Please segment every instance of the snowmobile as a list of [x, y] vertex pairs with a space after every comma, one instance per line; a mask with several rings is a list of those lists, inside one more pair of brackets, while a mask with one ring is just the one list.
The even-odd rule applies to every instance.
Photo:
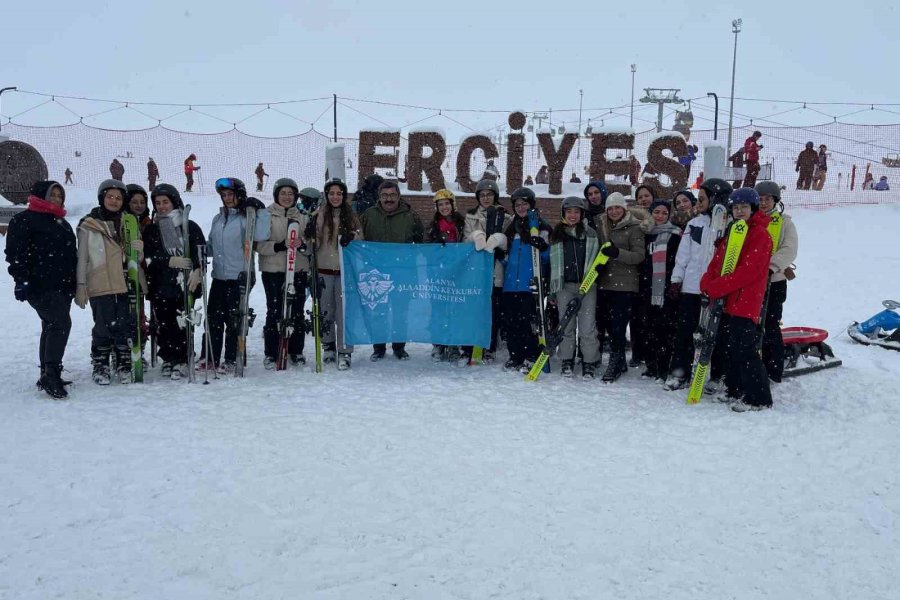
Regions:
[[822, 329], [807, 327], [785, 327], [781, 330], [785, 348], [785, 361], [783, 377], [788, 378], [842, 365], [842, 361], [836, 358], [830, 346], [823, 341], [828, 338], [828, 332]]
[[848, 335], [856, 342], [866, 345], [876, 345], [885, 348], [900, 351], [900, 313], [896, 312], [900, 307], [900, 302], [885, 299], [882, 303], [885, 309], [862, 323], [854, 322], [847, 329]]

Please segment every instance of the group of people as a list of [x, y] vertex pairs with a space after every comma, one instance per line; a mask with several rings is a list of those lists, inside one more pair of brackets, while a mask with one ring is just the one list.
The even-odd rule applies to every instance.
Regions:
[[826, 144], [820, 144], [817, 152], [814, 146], [814, 142], [810, 141], [805, 144], [804, 150], [800, 152], [795, 162], [795, 170], [798, 174], [796, 189], [821, 191], [826, 181], [828, 168], [828, 155]]
[[[610, 354], [602, 380], [613, 383], [629, 368], [644, 364], [642, 375], [672, 390], [686, 386], [694, 356], [694, 335], [704, 298], [726, 298], [722, 343], [713, 365], [713, 378], [726, 381], [726, 397], [738, 406], [759, 407], [772, 405], [767, 380], [779, 381], [784, 360], [779, 324], [788, 276], [797, 250], [797, 234], [788, 216], [780, 214], [780, 186], [770, 182], [736, 190], [720, 178], [704, 180], [696, 197], [690, 190], [678, 191], [670, 201], [657, 198], [652, 187], [637, 186], [633, 204], [620, 193], [608, 194], [603, 181], [589, 182], [582, 197], [565, 197], [555, 227], [542, 218], [533, 229], [537, 197], [527, 186], [511, 193], [511, 213], [502, 206], [499, 187], [492, 178], [477, 183], [476, 206], [463, 214], [457, 210], [455, 194], [446, 189], [435, 192], [433, 219], [426, 226], [402, 197], [397, 182], [374, 176], [365, 180], [353, 206], [345, 183], [338, 179], [328, 181], [321, 192], [282, 177], [275, 182], [269, 207], [249, 196], [240, 179], [223, 177], [215, 183], [222, 205], [207, 234], [193, 221], [184, 226], [183, 201], [175, 186], [159, 183], [149, 195], [141, 186], [110, 179], [98, 186], [98, 206], [81, 220], [75, 233], [65, 219], [65, 190], [57, 182], [43, 181], [34, 185], [27, 209], [10, 222], [6, 252], [17, 300], [29, 302], [42, 320], [39, 386], [53, 397], [66, 397], [62, 360], [71, 324], [69, 310], [72, 299], [81, 309], [90, 305], [94, 323], [91, 346], [92, 378], [99, 385], [131, 382], [131, 339], [138, 323], [129, 308], [126, 255], [138, 252], [141, 277], [164, 376], [179, 380], [186, 374], [188, 344], [178, 318], [186, 294], [195, 295], [205, 278], [205, 261], [198, 250], [205, 247], [212, 264], [207, 313], [209, 340], [204, 339], [198, 368], [232, 373], [237, 359], [238, 319], [248, 208], [256, 209], [254, 239], [266, 301], [266, 316], [263, 328], [265, 368], [276, 367], [288, 249], [299, 252], [294, 278], [294, 325], [288, 348], [292, 364], [304, 364], [305, 322], [303, 308], [311, 279], [310, 256], [315, 252], [324, 328], [322, 335], [324, 362], [349, 370], [353, 348], [344, 344], [339, 248], [358, 240], [400, 243], [468, 243], [494, 255], [491, 343], [480, 356], [485, 363], [493, 362], [501, 338], [509, 353], [503, 369], [526, 373], [540, 354], [535, 264], [539, 264], [549, 302], [544, 308], [550, 323], [574, 296], [599, 252], [606, 256], [595, 285], [583, 299], [578, 315], [568, 323], [559, 350], [561, 376], [572, 377], [579, 362], [584, 379], [593, 379], [601, 366], [604, 346]], [[721, 276], [723, 242], [712, 239], [709, 213], [715, 204], [725, 204], [750, 226], [750, 235], [733, 275]], [[473, 359], [473, 347], [434, 347], [433, 358], [468, 365]], [[133, 213], [141, 226], [141, 240], [123, 242], [122, 214]], [[763, 358], [746, 350], [764, 331]], [[402, 341], [391, 344], [394, 357], [403, 360], [410, 358]], [[288, 240], [288, 223], [296, 220], [304, 234]], [[387, 344], [375, 344], [370, 360], [385, 358]], [[778, 215], [779, 229], [766, 231], [772, 215]], [[768, 289], [765, 315], [761, 302]]]

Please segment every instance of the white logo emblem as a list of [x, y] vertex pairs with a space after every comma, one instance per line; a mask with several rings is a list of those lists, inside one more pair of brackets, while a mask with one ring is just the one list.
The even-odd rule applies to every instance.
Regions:
[[375, 269], [360, 274], [357, 287], [360, 294], [365, 305], [372, 309], [379, 304], [387, 303], [389, 299], [388, 295], [395, 288], [390, 275], [384, 274]]

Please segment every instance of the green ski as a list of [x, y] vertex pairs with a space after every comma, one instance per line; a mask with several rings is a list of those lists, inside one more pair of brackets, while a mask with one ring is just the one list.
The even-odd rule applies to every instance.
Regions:
[[143, 304], [139, 272], [139, 254], [132, 246], [132, 242], [140, 239], [139, 223], [134, 215], [125, 212], [122, 217], [122, 228], [123, 244], [127, 258], [127, 277], [129, 288], [129, 300], [132, 317], [135, 323], [134, 336], [130, 341], [131, 347], [131, 364], [133, 381], [137, 383], [143, 382], [143, 364], [141, 354], [141, 311]]

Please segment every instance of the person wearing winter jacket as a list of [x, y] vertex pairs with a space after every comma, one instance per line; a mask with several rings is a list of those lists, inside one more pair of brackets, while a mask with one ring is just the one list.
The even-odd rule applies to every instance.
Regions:
[[[137, 184], [126, 184], [126, 193], [125, 212], [129, 213], [135, 216], [138, 222], [140, 232], [142, 239], [146, 228], [152, 221], [148, 204], [148, 198], [146, 190], [141, 186]], [[141, 334], [141, 359], [144, 360], [143, 354], [149, 334], [150, 328], [142, 302], [141, 301], [140, 312]]]
[[[600, 250], [596, 231], [585, 224], [586, 207], [584, 199], [574, 196], [564, 198], [561, 206], [562, 218], [550, 235], [550, 282], [549, 291], [560, 310], [564, 310], [570, 301], [578, 296], [581, 283], [590, 269]], [[593, 285], [583, 299], [576, 317], [567, 324], [558, 352], [562, 360], [561, 375], [565, 377], [573, 377], [577, 327], [582, 359], [582, 375], [585, 380], [593, 379], [601, 359], [596, 327], [596, 289]]]
[[124, 165], [114, 158], [109, 167], [111, 178], [119, 181], [123, 181], [124, 174], [125, 170]]
[[71, 327], [70, 309], [76, 288], [76, 272], [78, 260], [75, 235], [70, 225], [65, 219], [65, 189], [55, 181], [38, 181], [31, 187], [27, 209], [14, 216], [9, 223], [5, 251], [8, 270], [15, 282], [14, 297], [21, 302], [28, 302], [41, 320], [41, 332], [39, 346], [40, 375], [36, 385], [54, 399], [62, 399], [68, 396], [65, 386], [68, 382], [61, 379], [62, 363]]
[[602, 379], [606, 383], [614, 382], [627, 371], [626, 350], [626, 330], [630, 317], [632, 300], [639, 288], [639, 267], [645, 256], [644, 235], [639, 222], [627, 209], [624, 196], [616, 191], [608, 197], [606, 203], [606, 213], [596, 218], [596, 227], [602, 252], [610, 258], [607, 264], [601, 268], [597, 282], [598, 290], [598, 301], [606, 315], [607, 332], [610, 340], [610, 359]]
[[357, 215], [361, 215], [370, 208], [378, 205], [378, 190], [384, 179], [381, 175], [375, 174], [370, 174], [364, 179], [362, 184], [358, 190], [354, 193], [353, 208]]
[[188, 346], [185, 330], [179, 326], [178, 317], [183, 314], [185, 307], [184, 288], [185, 284], [189, 294], [195, 294], [201, 284], [200, 262], [197, 247], [207, 244], [199, 224], [188, 220], [188, 240], [184, 240], [184, 205], [179, 192], [173, 185], [163, 183], [156, 186], [150, 197], [155, 208], [152, 222], [143, 232], [148, 290], [148, 295], [154, 317], [159, 355], [162, 361], [161, 375], [177, 381], [187, 374]]
[[693, 193], [688, 189], [684, 189], [676, 192], [673, 201], [673, 209], [669, 220], [682, 231], [687, 224], [694, 216], [694, 210], [697, 200]]
[[[698, 193], [698, 199], [695, 208], [697, 215], [687, 223], [679, 243], [675, 264], [667, 292], [671, 299], [678, 302], [678, 315], [673, 353], [669, 375], [664, 385], [666, 390], [675, 390], [684, 387], [690, 374], [695, 351], [693, 335], [698, 326], [701, 310], [700, 278], [705, 271], [712, 256], [715, 234], [710, 227], [711, 219], [710, 212], [713, 205], [726, 203], [732, 191], [731, 184], [719, 178], [709, 178], [704, 181]], [[713, 362], [718, 371], [718, 362]]]
[[[309, 259], [299, 250], [303, 245], [302, 234], [310, 218], [296, 207], [300, 189], [296, 182], [289, 178], [281, 178], [275, 181], [273, 188], [273, 203], [265, 210], [269, 213], [270, 233], [268, 240], [256, 243], [262, 282], [266, 297], [266, 317], [263, 329], [264, 347], [264, 367], [268, 370], [275, 369], [279, 351], [281, 321], [284, 311], [284, 289], [286, 278], [288, 249], [295, 249], [293, 284], [294, 297], [290, 304], [291, 324], [292, 331], [286, 352], [292, 365], [305, 364], [304, 351], [305, 327], [304, 309], [309, 273]], [[288, 240], [288, 227], [293, 220], [300, 228], [295, 240]]]
[[[489, 347], [483, 350], [482, 360], [486, 365], [493, 362], [502, 325], [502, 298], [504, 271], [503, 261], [508, 247], [508, 239], [504, 233], [514, 217], [510, 216], [500, 203], [499, 187], [495, 180], [483, 179], [476, 184], [476, 195], [477, 205], [468, 211], [465, 217], [464, 240], [474, 242], [476, 250], [494, 253], [493, 285], [491, 301], [492, 313], [491, 342]], [[459, 364], [467, 364], [472, 354], [472, 346], [463, 346]]]
[[340, 266], [340, 249], [346, 247], [355, 240], [362, 240], [362, 224], [349, 203], [347, 186], [342, 180], [335, 178], [326, 183], [324, 187], [325, 201], [317, 211], [311, 215], [304, 232], [310, 253], [315, 251], [320, 285], [320, 311], [325, 324], [321, 333], [325, 363], [337, 361], [337, 369], [341, 371], [350, 370], [353, 347], [344, 343], [343, 294]]
[[186, 192], [191, 192], [194, 181], [193, 173], [201, 168], [193, 163], [197, 160], [196, 154], [192, 153], [184, 160], [184, 172], [186, 180]]
[[645, 235], [646, 249], [646, 256], [641, 268], [639, 295], [645, 320], [645, 332], [644, 359], [646, 368], [641, 375], [646, 378], [651, 378], [662, 384], [668, 374], [673, 349], [677, 309], [677, 301], [672, 299], [668, 293], [675, 264], [675, 259], [681, 237], [681, 229], [669, 221], [671, 208], [668, 202], [657, 200], [649, 207], [654, 227]]
[[887, 176], [881, 176], [878, 183], [875, 184], [873, 188], [876, 191], [886, 191], [890, 190], [888, 182]]
[[746, 157], [746, 173], [742, 185], [746, 187], [753, 187], [760, 170], [759, 157], [759, 151], [764, 147], [757, 142], [762, 136], [761, 131], [754, 131], [752, 135], [745, 140], [743, 150]]
[[257, 179], [257, 192], [263, 191], [264, 183], [264, 177], [268, 177], [270, 174], [266, 173], [262, 162], [260, 162], [256, 168], [254, 172]]
[[[628, 367], [637, 367], [646, 360], [646, 341], [647, 315], [645, 311], [645, 304], [641, 301], [640, 294], [635, 294], [632, 299], [629, 327], [632, 354], [628, 363]], [[658, 199], [655, 190], [649, 186], [641, 184], [635, 190], [635, 205], [628, 207], [628, 211], [639, 223], [645, 236], [652, 229], [653, 223], [650, 213], [649, 208]]]
[[[425, 242], [445, 244], [450, 243], [460, 243], [464, 241], [465, 219], [462, 214], [456, 211], [455, 196], [450, 190], [442, 189], [436, 192], [433, 198], [435, 206], [435, 215], [426, 230]], [[460, 347], [434, 344], [431, 355], [434, 362], [440, 362], [445, 360], [456, 363], [461, 359]]]
[[[99, 385], [110, 385], [110, 358], [114, 351], [119, 383], [128, 383], [132, 381], [130, 341], [137, 326], [131, 311], [127, 278], [127, 252], [131, 250], [124, 247], [122, 218], [127, 194], [126, 186], [120, 181], [110, 179], [102, 182], [98, 189], [99, 206], [82, 219], [77, 228], [78, 250], [77, 283], [75, 302], [83, 310], [90, 301], [94, 322], [91, 348], [93, 381]], [[139, 253], [139, 263], [143, 263], [143, 242], [139, 239], [132, 242], [132, 248]], [[145, 285], [143, 269], [138, 269], [143, 288]]]
[[[253, 242], [263, 242], [269, 239], [270, 231], [270, 214], [258, 199], [248, 196], [243, 182], [236, 178], [227, 177], [216, 180], [215, 187], [223, 204], [219, 212], [213, 219], [208, 238], [208, 254], [212, 259], [212, 281], [209, 291], [207, 316], [210, 334], [210, 343], [203, 342], [203, 358], [197, 366], [198, 371], [214, 367], [222, 374], [234, 373], [237, 354], [241, 280], [243, 276], [245, 259], [244, 245], [247, 223], [247, 207], [256, 208], [256, 219]], [[252, 289], [256, 273], [251, 264], [251, 276], [247, 286]], [[212, 348], [213, 357], [206, 356], [207, 345]], [[223, 333], [224, 337], [224, 361], [223, 356]]]
[[813, 189], [820, 192], [823, 188], [826, 180], [828, 167], [827, 162], [828, 156], [827, 151], [827, 147], [825, 144], [821, 144], [818, 152], [815, 171], [813, 179]]
[[158, 166], [152, 157], [150, 157], [147, 164], [148, 178], [148, 186], [151, 193], [155, 189], [156, 183], [160, 175]]
[[531, 287], [532, 280], [535, 276], [533, 268], [532, 247], [540, 250], [541, 268], [545, 270], [549, 261], [548, 242], [551, 227], [543, 220], [539, 221], [539, 235], [532, 237], [529, 224], [529, 211], [535, 210], [536, 200], [534, 192], [530, 188], [524, 187], [514, 191], [511, 196], [514, 211], [514, 215], [504, 232], [509, 250], [503, 262], [502, 328], [510, 357], [503, 366], [505, 371], [518, 371], [524, 374], [528, 372], [539, 354], [538, 342], [533, 326], [537, 319], [537, 307]]
[[771, 221], [768, 228], [774, 246], [769, 266], [769, 281], [768, 296], [764, 318], [764, 334], [762, 350], [762, 358], [770, 380], [777, 382], [782, 382], [785, 357], [784, 343], [781, 331], [781, 324], [784, 303], [787, 297], [787, 282], [794, 278], [793, 263], [797, 258], [799, 243], [797, 229], [790, 216], [784, 213], [784, 207], [781, 201], [781, 186], [771, 181], [758, 183], [755, 189], [759, 195], [760, 211], [769, 217]]
[[586, 201], [586, 222], [590, 227], [595, 228], [595, 221], [598, 215], [602, 215], [605, 211], [605, 205], [608, 193], [605, 183], [598, 180], [590, 182], [584, 189], [584, 197]]
[[797, 190], [809, 190], [812, 184], [813, 173], [818, 159], [818, 155], [814, 149], [814, 145], [811, 141], [806, 143], [805, 148], [797, 157], [795, 165], [795, 171], [799, 173], [796, 186]]
[[[395, 181], [387, 180], [379, 186], [379, 203], [365, 212], [361, 218], [363, 236], [366, 241], [398, 243], [422, 243], [424, 236], [424, 227], [418, 216], [401, 197], [399, 186]], [[405, 349], [405, 342], [392, 342], [392, 349], [395, 357], [401, 360], [407, 360], [409, 356]], [[386, 351], [386, 343], [374, 344], [373, 353], [370, 358], [374, 362], [384, 358]]]
[[721, 274], [727, 243], [727, 235], [717, 242], [714, 256], [700, 282], [701, 291], [713, 301], [724, 297], [723, 319], [727, 319], [726, 389], [727, 397], [732, 403], [732, 411], [741, 412], [772, 407], [772, 398], [766, 371], [758, 352], [758, 325], [766, 289], [772, 252], [772, 239], [767, 229], [771, 219], [760, 210], [759, 195], [753, 188], [741, 188], [731, 193], [730, 205], [735, 221], [732, 225], [745, 221], [748, 228], [741, 252], [733, 272], [727, 275]]

